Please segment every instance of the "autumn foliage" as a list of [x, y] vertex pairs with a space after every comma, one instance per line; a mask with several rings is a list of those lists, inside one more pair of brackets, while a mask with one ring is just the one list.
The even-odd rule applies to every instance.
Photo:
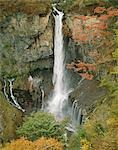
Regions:
[[85, 63], [81, 61], [78, 61], [74, 63], [73, 61], [72, 63], [67, 65], [68, 70], [69, 69], [72, 69], [76, 72], [78, 72], [80, 76], [85, 78], [89, 80], [92, 80], [94, 76], [96, 69], [95, 65], [93, 64]]
[[63, 150], [63, 144], [56, 140], [57, 139], [51, 138], [47, 139], [43, 137], [39, 139], [34, 142], [34, 149], [37, 150]]
[[[106, 30], [108, 35], [108, 30], [107, 32], [108, 26], [108, 21], [111, 17], [115, 17], [118, 16], [118, 9], [114, 8], [111, 7], [107, 9], [104, 7], [97, 7], [94, 11], [94, 15], [90, 16], [83, 16], [85, 15], [75, 16], [73, 19], [73, 27], [72, 38], [78, 42], [81, 43], [94, 42], [94, 40], [101, 39], [103, 39], [106, 32]], [[104, 32], [104, 36], [103, 34]]]
[[[112, 58], [111, 58], [113, 50], [113, 31], [110, 30], [110, 24], [118, 15], [118, 9], [111, 7], [108, 8], [99, 6], [95, 8], [92, 15], [75, 15], [72, 19], [72, 23], [73, 25], [71, 31], [72, 29], [72, 37], [80, 46], [82, 50], [84, 55], [87, 57], [89, 56], [92, 60], [96, 66], [102, 64], [110, 62]], [[67, 68], [72, 69], [77, 72], [79, 73], [79, 75], [89, 80], [93, 79], [95, 71], [95, 65], [87, 63], [81, 62], [80, 61], [78, 62], [72, 63], [67, 65]], [[83, 61], [87, 62], [86, 60]]]
[[48, 139], [43, 137], [33, 142], [30, 141], [26, 139], [22, 138], [15, 140], [10, 143], [8, 143], [0, 150], [63, 150], [63, 144], [57, 140], [52, 138], [50, 138]]
[[44, 15], [48, 13], [51, 6], [51, 1], [49, 0], [44, 1], [38, 0], [16, 0], [18, 1], [13, 0], [9, 1], [10, 0], [0, 0], [0, 9], [1, 13], [6, 15], [7, 14], [17, 13], [19, 12], [29, 15], [38, 15], [42, 14]]
[[32, 142], [27, 140], [23, 138], [19, 138], [21, 139], [14, 140], [10, 143], [5, 144], [5, 146], [1, 149], [4, 150], [33, 150], [33, 143]]

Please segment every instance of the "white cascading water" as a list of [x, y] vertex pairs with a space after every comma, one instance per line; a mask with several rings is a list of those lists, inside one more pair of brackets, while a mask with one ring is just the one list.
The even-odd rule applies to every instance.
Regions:
[[68, 99], [68, 95], [66, 91], [66, 88], [64, 78], [65, 67], [64, 62], [64, 58], [63, 43], [62, 24], [63, 26], [62, 22], [63, 16], [64, 14], [56, 9], [57, 8], [53, 8], [54, 11], [53, 14], [55, 21], [55, 29], [54, 46], [54, 63], [53, 78], [53, 82], [54, 88], [52, 96], [50, 101], [49, 102], [48, 108], [49, 112], [53, 113], [58, 119], [62, 119], [64, 116], [63, 112], [64, 102], [65, 101]]
[[19, 104], [15, 98], [13, 94], [13, 89], [12, 91], [13, 87], [13, 83], [14, 79], [8, 79], [9, 83], [10, 93], [11, 98], [13, 101], [13, 105], [20, 110], [24, 112], [26, 111], [19, 105]]

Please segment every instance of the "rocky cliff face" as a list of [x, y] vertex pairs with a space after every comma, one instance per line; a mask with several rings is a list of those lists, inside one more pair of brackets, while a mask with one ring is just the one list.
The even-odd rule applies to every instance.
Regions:
[[[41, 0], [36, 0], [29, 4], [27, 0], [24, 1], [20, 0], [18, 2], [14, 1], [6, 3], [3, 1], [0, 2], [0, 7], [3, 9], [0, 9], [2, 15], [0, 17], [0, 54], [1, 58], [0, 69], [0, 77], [1, 81], [0, 88], [2, 92], [4, 86], [3, 79], [14, 78], [14, 87], [13, 94], [17, 99], [19, 103], [26, 111], [27, 114], [33, 111], [36, 111], [41, 108], [42, 104], [42, 96], [44, 101], [44, 103], [53, 87], [52, 82], [53, 52], [53, 34], [54, 23], [51, 12], [51, 5], [50, 0], [45, 2]], [[71, 62], [79, 59], [83, 60], [87, 60], [91, 61], [88, 55], [78, 43], [72, 39], [72, 31], [73, 26], [72, 22], [74, 15], [72, 14], [70, 16], [65, 14], [63, 31], [64, 33], [64, 47], [66, 55], [66, 63], [71, 63]], [[13, 114], [11, 113], [14, 108], [6, 104], [6, 99], [1, 91], [0, 100], [0, 113], [9, 109], [10, 113], [10, 117], [12, 120], [9, 125], [5, 128], [3, 124], [7, 124], [7, 118], [4, 118], [7, 114], [0, 115], [0, 136], [1, 140], [5, 138], [10, 139], [10, 132], [8, 137], [3, 131], [7, 132], [7, 128], [11, 132], [15, 133], [11, 128], [12, 124], [18, 120], [19, 112], [21, 116], [21, 112], [15, 109], [15, 119], [13, 118]], [[89, 95], [91, 92], [90, 88], [95, 89], [95, 96], [99, 95], [100, 91], [96, 89], [97, 83], [90, 83], [90, 81], [86, 81], [82, 84], [86, 85], [81, 89], [80, 93], [78, 92], [78, 88], [72, 93], [69, 99], [72, 103], [73, 99], [80, 99], [83, 104], [83, 107], [90, 104], [92, 100], [96, 100], [93, 95], [89, 96], [79, 96], [85, 92]], [[75, 88], [79, 82], [80, 78], [78, 74], [67, 69], [68, 83], [71, 88]], [[86, 101], [83, 103], [83, 98]], [[37, 108], [37, 104], [40, 106]], [[15, 135], [13, 133], [12, 137]]]
[[[1, 140], [9, 139], [13, 137], [15, 133], [16, 123], [21, 112], [9, 105], [3, 93], [3, 89], [4, 85], [3, 79], [7, 81], [10, 77], [15, 79], [13, 87], [13, 93], [22, 107], [25, 108], [26, 112], [27, 113], [31, 112], [37, 109], [36, 106], [37, 102], [40, 101], [41, 94], [40, 90], [42, 89], [48, 95], [51, 84], [51, 79], [53, 60], [53, 29], [51, 15], [51, 6], [50, 1], [42, 2], [41, 0], [28, 3], [28, 1], [0, 1], [0, 57], [1, 61], [0, 66], [0, 81], [1, 79], [0, 87], [1, 91], [0, 96], [0, 139]], [[31, 75], [33, 78], [33, 83], [32, 90], [30, 90], [30, 86], [28, 84], [28, 77]], [[9, 96], [9, 83], [7, 86], [7, 92]], [[42, 85], [40, 83], [44, 81]]]
[[[16, 88], [26, 89], [26, 86], [22, 86], [27, 83], [27, 79], [30, 74], [34, 74], [35, 70], [47, 70], [52, 68], [53, 62], [53, 57], [52, 59], [53, 51], [53, 28], [50, 16], [51, 18], [50, 6], [46, 9], [47, 5], [42, 3], [40, 5], [42, 4], [42, 8], [40, 8], [38, 13], [38, 15], [36, 10], [32, 10], [31, 14], [28, 14], [28, 12], [24, 10], [25, 11], [19, 12], [11, 12], [11, 14], [7, 14], [3, 16], [2, 17], [0, 21], [0, 46], [1, 62], [0, 66], [1, 70], [0, 74], [1, 78], [16, 78], [15, 87]], [[30, 7], [28, 3], [25, 3], [24, 9], [28, 9]], [[7, 8], [5, 6], [1, 13], [5, 13], [3, 10]], [[10, 3], [9, 3], [8, 7], [9, 11], [13, 11], [9, 8]], [[21, 7], [21, 6], [14, 2], [14, 6], [15, 4]], [[35, 4], [32, 3], [32, 8]], [[45, 10], [41, 10], [44, 8]]]
[[[44, 17], [34, 16], [30, 18], [24, 14], [18, 14], [14, 16], [9, 16], [1, 22], [0, 43], [1, 47], [0, 49], [2, 62], [1, 67], [1, 75], [3, 76], [7, 75], [7, 76], [22, 75], [23, 73], [27, 73], [33, 70], [38, 68], [38, 64], [36, 67], [36, 62], [38, 62], [43, 59], [51, 57], [53, 53], [52, 49], [53, 47], [53, 40], [52, 36], [53, 32], [52, 29], [51, 24], [49, 21], [50, 14], [48, 14]], [[50, 68], [51, 66], [52, 65], [45, 62], [43, 67], [43, 63], [41, 68]]]

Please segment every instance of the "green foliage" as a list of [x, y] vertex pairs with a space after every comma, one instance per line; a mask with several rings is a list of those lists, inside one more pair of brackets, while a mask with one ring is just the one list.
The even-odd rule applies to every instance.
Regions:
[[86, 138], [86, 134], [85, 130], [79, 127], [77, 128], [79, 129], [75, 132], [76, 133], [72, 135], [69, 141], [69, 145], [68, 149], [71, 150], [75, 150], [80, 149], [80, 143], [82, 138]]
[[[117, 97], [115, 97], [113, 98], [108, 100], [108, 97], [106, 101], [101, 104], [100, 104], [96, 107], [96, 111], [93, 113], [91, 115], [90, 119], [85, 123], [84, 128], [86, 132], [86, 136], [89, 141], [91, 144], [93, 148], [93, 150], [97, 148], [99, 150], [108, 150], [106, 149], [112, 150], [112, 149], [116, 150], [117, 148], [117, 143], [118, 143], [116, 139], [118, 137], [116, 132], [118, 129], [118, 102]], [[99, 144], [100, 143], [102, 144]]]
[[102, 125], [103, 124], [98, 123], [97, 125], [96, 123], [95, 129], [96, 127], [96, 132], [100, 135], [104, 135], [104, 134], [106, 130]]
[[112, 54], [112, 55], [114, 59], [118, 59], [118, 48], [116, 49], [115, 50]]
[[21, 137], [25, 137], [29, 139], [30, 140], [34, 140], [38, 139], [38, 138], [43, 136], [44, 137], [49, 137], [56, 138], [60, 140], [64, 141], [64, 132], [65, 130], [63, 124], [60, 124], [62, 123], [56, 121], [54, 117], [50, 114], [43, 112], [39, 112], [32, 114], [30, 117], [26, 118], [26, 119], [22, 126], [17, 129], [17, 135]]
[[0, 128], [1, 126], [0, 136], [1, 140], [3, 140], [5, 142], [16, 136], [15, 131], [18, 125], [19, 126], [21, 124], [22, 120], [22, 113], [8, 103], [5, 97], [1, 91], [0, 92], [0, 126], [1, 124]]

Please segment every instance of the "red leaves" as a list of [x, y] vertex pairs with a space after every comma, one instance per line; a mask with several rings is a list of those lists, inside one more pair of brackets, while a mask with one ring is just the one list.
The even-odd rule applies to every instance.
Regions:
[[67, 68], [69, 69], [73, 69], [74, 71], [79, 73], [80, 76], [85, 78], [89, 80], [92, 80], [94, 76], [95, 75], [93, 75], [96, 70], [96, 68], [94, 64], [85, 63], [81, 61], [79, 61], [75, 63], [73, 61], [71, 64], [67, 64]]
[[102, 14], [99, 18], [99, 20], [103, 21], [107, 21], [109, 18], [109, 16], [105, 14], [103, 16]]
[[106, 11], [106, 8], [104, 7], [96, 7], [94, 11], [94, 13], [96, 13], [100, 14]]
[[108, 18], [106, 17], [111, 17], [118, 16], [118, 9], [116, 9], [112, 7], [107, 8], [107, 9], [104, 7], [96, 7], [94, 11], [94, 13], [100, 14], [105, 13], [108, 15], [103, 14], [105, 15], [101, 16], [103, 17], [101, 18], [106, 20]]
[[110, 17], [117, 16], [118, 16], [118, 9], [114, 9], [109, 11], [108, 10], [108, 14]]
[[95, 16], [86, 16], [82, 15], [78, 16], [76, 15], [73, 19], [72, 37], [74, 40], [78, 42], [83, 44], [83, 43], [85, 44], [91, 41], [91, 42], [96, 41], [96, 43], [98, 39], [102, 41], [104, 39], [107, 37], [107, 34], [102, 34], [104, 31], [104, 33], [106, 32], [108, 33], [107, 29], [108, 29], [109, 18], [110, 19], [112, 17], [118, 16], [118, 9], [116, 9], [112, 7], [106, 9], [105, 7], [97, 7], [96, 9], [95, 7], [94, 13], [98, 14], [100, 16], [93, 15]]
[[76, 37], [76, 40], [78, 40], [82, 42], [88, 41], [87, 35], [84, 33], [80, 34], [80, 35]]
[[[95, 15], [93, 16], [84, 16], [82, 15], [78, 16], [76, 15], [73, 19], [72, 33], [72, 37], [75, 41], [79, 42], [79, 44], [84, 46], [84, 44], [88, 46], [89, 44], [92, 48], [92, 45], [98, 53], [97, 53], [93, 55], [93, 58], [97, 63], [98, 64], [104, 63], [109, 61], [110, 59], [110, 55], [104, 57], [102, 56], [104, 52], [104, 48], [110, 50], [110, 49], [112, 45], [109, 39], [112, 35], [112, 33], [109, 27], [110, 23], [112, 17], [114, 17], [118, 16], [118, 9], [114, 9], [113, 7], [108, 8], [102, 7], [97, 7], [94, 11]], [[79, 75], [89, 80], [92, 80], [96, 69], [94, 65], [82, 62], [79, 61], [79, 62], [68, 64], [67, 67], [69, 69], [73, 69], [74, 71], [79, 73]], [[88, 49], [86, 48], [88, 47], [84, 47], [84, 50]], [[101, 54], [99, 54], [100, 51]], [[93, 50], [92, 53], [93, 54]]]
[[89, 80], [92, 80], [94, 76], [90, 74], [86, 73], [82, 73], [84, 74], [80, 73], [80, 77], [81, 76]]
[[100, 23], [96, 23], [93, 25], [93, 29], [94, 28], [98, 29], [103, 30], [108, 28], [107, 24], [104, 22], [98, 22]]

